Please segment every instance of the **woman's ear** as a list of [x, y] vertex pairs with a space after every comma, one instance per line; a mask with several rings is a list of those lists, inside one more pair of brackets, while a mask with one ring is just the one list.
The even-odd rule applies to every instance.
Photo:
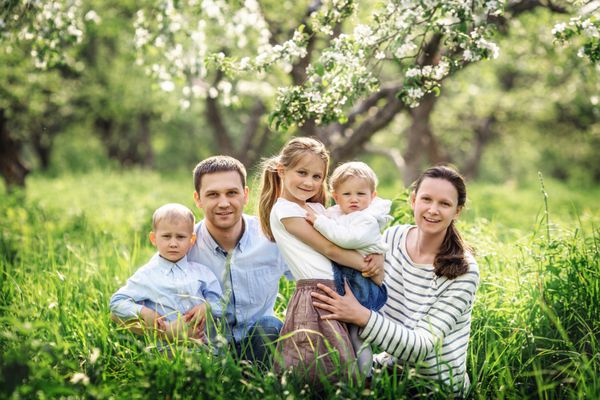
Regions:
[[410, 197], [410, 204], [412, 209], [414, 210], [415, 206], [416, 197], [416, 193], [413, 191], [412, 190]]
[[463, 206], [459, 206], [456, 211], [455, 216], [454, 214], [453, 220], [457, 220], [458, 219], [463, 208]]

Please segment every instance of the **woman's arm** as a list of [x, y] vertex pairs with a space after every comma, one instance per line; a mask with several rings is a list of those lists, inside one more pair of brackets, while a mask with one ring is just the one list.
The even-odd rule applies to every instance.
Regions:
[[[336, 245], [328, 240], [303, 218], [297, 217], [282, 218], [281, 221], [287, 231], [322, 255], [342, 265], [350, 267], [359, 271], [363, 271], [367, 269], [367, 263], [362, 255], [354, 250], [346, 250]], [[375, 283], [381, 284], [384, 276], [383, 264], [382, 262], [377, 271], [372, 278]]]
[[340, 296], [334, 291], [323, 285], [317, 285], [325, 294], [313, 293], [314, 305], [331, 313], [322, 317], [324, 319], [333, 319], [354, 324], [362, 328], [360, 334], [361, 338], [380, 347], [387, 352], [405, 361], [414, 362], [424, 357], [432, 351], [437, 343], [453, 331], [459, 318], [466, 312], [470, 310], [478, 282], [479, 276], [477, 271], [471, 271], [449, 282], [441, 294], [430, 308], [428, 313], [417, 324], [414, 329], [410, 329], [403, 325], [361, 306], [351, 293], [347, 291], [345, 296]]

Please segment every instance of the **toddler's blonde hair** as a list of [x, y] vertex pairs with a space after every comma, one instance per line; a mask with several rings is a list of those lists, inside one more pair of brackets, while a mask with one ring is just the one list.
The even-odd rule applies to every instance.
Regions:
[[335, 192], [338, 187], [351, 177], [355, 177], [360, 179], [364, 179], [369, 185], [371, 191], [375, 192], [378, 182], [377, 176], [374, 172], [366, 163], [358, 161], [353, 161], [344, 163], [335, 168], [329, 180], [331, 191]]

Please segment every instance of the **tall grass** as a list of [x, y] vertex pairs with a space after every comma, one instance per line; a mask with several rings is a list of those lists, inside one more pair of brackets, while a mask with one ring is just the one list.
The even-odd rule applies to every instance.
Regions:
[[[154, 251], [146, 240], [152, 210], [164, 202], [177, 201], [193, 207], [188, 177], [163, 177], [136, 172], [114, 175], [100, 173], [50, 180], [38, 176], [30, 180], [27, 194], [0, 196], [0, 398], [44, 398], [69, 397], [114, 398], [307, 398], [316, 396], [350, 398], [447, 397], [444, 388], [415, 379], [411, 368], [377, 372], [368, 389], [358, 384], [331, 384], [318, 392], [287, 375], [279, 376], [249, 364], [237, 362], [228, 352], [216, 356], [203, 348], [184, 343], [164, 352], [152, 337], [134, 337], [109, 321], [108, 298], [138, 266], [144, 263]], [[599, 219], [583, 209], [581, 222], [573, 223], [571, 207], [553, 204], [553, 184], [548, 187], [549, 217], [543, 219], [544, 201], [537, 187], [514, 196], [532, 199], [524, 208], [536, 212], [519, 216], [519, 208], [512, 206], [513, 220], [505, 222], [483, 217], [507, 213], [502, 200], [491, 195], [505, 193], [490, 186], [476, 188], [470, 211], [460, 227], [476, 249], [482, 277], [474, 309], [468, 363], [473, 398], [600, 398], [600, 275], [600, 233], [594, 225]], [[275, 311], [282, 317], [294, 283], [282, 281]], [[404, 221], [408, 216], [404, 200], [397, 202], [395, 211]]]

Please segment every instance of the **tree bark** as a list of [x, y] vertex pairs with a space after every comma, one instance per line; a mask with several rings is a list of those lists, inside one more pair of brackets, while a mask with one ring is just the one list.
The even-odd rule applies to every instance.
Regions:
[[138, 122], [139, 124], [138, 128], [140, 141], [137, 147], [138, 153], [140, 157], [139, 161], [143, 165], [150, 168], [154, 167], [154, 154], [151, 142], [151, 130], [150, 125], [152, 117], [152, 113], [148, 112], [141, 112], [138, 116]]
[[493, 114], [480, 121], [478, 125], [474, 129], [474, 137], [475, 139], [474, 148], [469, 159], [464, 164], [461, 169], [463, 176], [467, 179], [472, 179], [477, 178], [484, 150], [487, 145], [496, 137], [496, 133], [494, 130], [494, 126], [497, 120]]
[[8, 124], [4, 109], [0, 109], [0, 172], [6, 184], [7, 191], [13, 191], [15, 187], [25, 187], [25, 179], [30, 170], [26, 166], [20, 156], [21, 147], [21, 143], [10, 135]]

